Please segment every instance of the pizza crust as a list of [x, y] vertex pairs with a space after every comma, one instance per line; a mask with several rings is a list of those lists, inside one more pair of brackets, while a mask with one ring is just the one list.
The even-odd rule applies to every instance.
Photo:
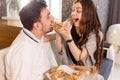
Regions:
[[54, 22], [51, 24], [54, 29], [60, 30], [65, 29], [65, 25], [64, 27], [63, 23]]

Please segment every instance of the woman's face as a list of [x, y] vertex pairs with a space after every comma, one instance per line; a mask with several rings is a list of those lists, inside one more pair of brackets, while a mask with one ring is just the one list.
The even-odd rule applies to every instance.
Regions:
[[80, 2], [78, 2], [74, 4], [72, 8], [72, 13], [71, 14], [73, 21], [74, 24], [77, 28], [79, 25], [79, 23], [81, 19], [82, 15], [82, 6]]

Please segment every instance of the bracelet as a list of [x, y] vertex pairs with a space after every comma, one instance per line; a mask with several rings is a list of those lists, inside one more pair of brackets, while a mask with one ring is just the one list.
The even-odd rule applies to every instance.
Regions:
[[73, 39], [68, 39], [70, 40], [66, 40], [66, 43], [69, 43], [73, 41]]

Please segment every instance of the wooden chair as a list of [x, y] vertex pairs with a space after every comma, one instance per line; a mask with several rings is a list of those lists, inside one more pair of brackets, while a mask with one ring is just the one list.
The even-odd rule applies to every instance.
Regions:
[[0, 49], [5, 48], [11, 45], [11, 44], [16, 37], [19, 33], [22, 28], [20, 27], [11, 26], [0, 24]]

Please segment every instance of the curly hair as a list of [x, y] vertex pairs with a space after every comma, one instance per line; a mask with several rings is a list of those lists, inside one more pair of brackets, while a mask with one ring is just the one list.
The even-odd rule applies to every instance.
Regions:
[[96, 40], [97, 46], [96, 44], [97, 48], [96, 51], [94, 53], [94, 58], [96, 62], [95, 65], [99, 71], [100, 68], [101, 70], [102, 65], [103, 51], [103, 46], [104, 40], [103, 38], [101, 42], [101, 36], [100, 38], [99, 31], [101, 31], [102, 33], [101, 24], [99, 20], [95, 5], [94, 4], [92, 1], [93, 0], [75, 0], [74, 3], [74, 4], [77, 3], [81, 3], [82, 7], [82, 17], [80, 23], [79, 22], [80, 28], [79, 26], [77, 33], [78, 31], [78, 33], [81, 37], [79, 41], [78, 40], [77, 45], [80, 49], [82, 45], [86, 44], [86, 43], [88, 40], [89, 35], [92, 31], [96, 36]]

